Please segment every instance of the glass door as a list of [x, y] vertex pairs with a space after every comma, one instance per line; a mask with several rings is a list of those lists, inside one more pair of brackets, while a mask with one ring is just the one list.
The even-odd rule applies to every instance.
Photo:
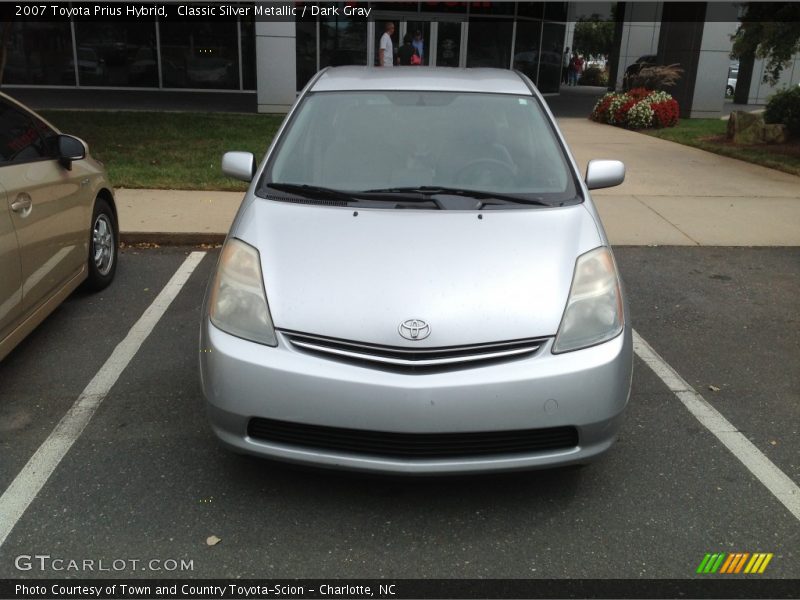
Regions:
[[433, 23], [435, 38], [435, 50], [436, 66], [451, 67], [457, 67], [461, 66], [462, 43], [462, 23], [459, 21], [442, 21]]
[[[386, 30], [386, 23], [394, 24], [394, 31], [391, 35], [395, 65], [399, 64], [398, 52], [407, 35], [421, 60], [420, 64], [424, 66], [436, 66], [455, 67], [464, 66], [466, 50], [464, 46], [465, 37], [464, 30], [465, 23], [453, 16], [437, 16], [427, 20], [420, 19], [420, 15], [382, 15], [378, 14], [373, 22], [372, 43], [370, 50], [371, 64], [377, 66], [379, 62], [380, 41]], [[436, 20], [442, 18], [449, 20]]]
[[410, 20], [408, 21], [403, 21], [401, 25], [401, 44], [404, 44], [406, 37], [410, 38], [412, 46], [416, 50], [416, 54], [420, 57], [420, 64], [423, 66], [430, 65], [430, 47], [431, 21], [418, 21]]

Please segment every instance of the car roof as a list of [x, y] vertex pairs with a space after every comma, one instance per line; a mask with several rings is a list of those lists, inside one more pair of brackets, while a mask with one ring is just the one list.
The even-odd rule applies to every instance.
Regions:
[[519, 73], [505, 69], [475, 68], [421, 67], [415, 66], [386, 68], [360, 67], [331, 67], [322, 72], [311, 88], [312, 92], [355, 90], [361, 91], [380, 90], [447, 91], [476, 92], [533, 95], [530, 89]]

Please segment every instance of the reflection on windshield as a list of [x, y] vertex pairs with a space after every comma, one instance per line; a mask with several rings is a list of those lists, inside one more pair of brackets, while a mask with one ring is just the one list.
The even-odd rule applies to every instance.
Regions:
[[262, 183], [275, 182], [306, 185], [353, 191], [396, 188], [431, 187], [487, 191], [508, 195], [533, 196], [553, 202], [575, 198], [575, 190], [564, 156], [536, 100], [530, 97], [496, 94], [403, 91], [399, 92], [331, 92], [310, 94], [301, 106], [273, 156]]

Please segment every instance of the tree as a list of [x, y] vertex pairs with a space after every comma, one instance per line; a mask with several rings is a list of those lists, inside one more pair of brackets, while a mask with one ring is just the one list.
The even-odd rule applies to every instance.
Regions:
[[573, 44], [574, 50], [586, 55], [610, 55], [613, 49], [614, 35], [614, 22], [601, 20], [599, 15], [595, 13], [586, 19], [582, 18], [576, 23], [574, 33]]
[[741, 58], [754, 57], [767, 60], [763, 79], [765, 83], [776, 84], [782, 72], [796, 53], [800, 52], [800, 3], [792, 2], [779, 3], [767, 2], [751, 2], [746, 4], [744, 13], [740, 18], [740, 25], [733, 39], [733, 54]]

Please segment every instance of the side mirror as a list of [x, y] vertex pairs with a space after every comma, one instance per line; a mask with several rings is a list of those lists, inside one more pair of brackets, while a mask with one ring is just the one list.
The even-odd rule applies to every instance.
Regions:
[[86, 156], [86, 148], [83, 142], [79, 139], [71, 135], [60, 134], [57, 139], [57, 143], [59, 159], [60, 164], [67, 170], [71, 170], [73, 161], [84, 159]]
[[587, 186], [590, 190], [612, 187], [619, 185], [625, 180], [625, 166], [621, 161], [615, 160], [590, 160], [587, 166], [585, 182]]
[[221, 167], [224, 174], [230, 177], [247, 182], [251, 181], [255, 173], [256, 165], [254, 155], [249, 152], [232, 151], [227, 152], [223, 155]]

